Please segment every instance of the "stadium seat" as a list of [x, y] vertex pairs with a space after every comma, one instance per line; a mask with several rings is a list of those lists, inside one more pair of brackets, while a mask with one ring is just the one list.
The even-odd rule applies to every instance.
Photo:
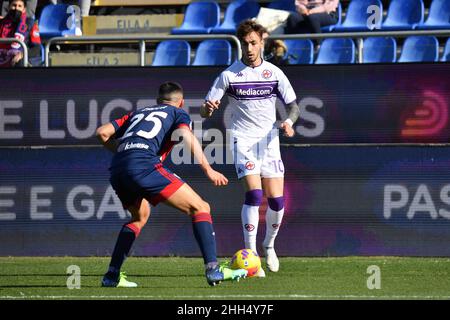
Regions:
[[372, 37], [364, 40], [363, 47], [363, 63], [394, 63], [396, 60], [396, 53], [397, 47], [395, 39], [391, 37], [385, 37], [387, 38], [379, 37]]
[[324, 40], [321, 46], [315, 64], [336, 64], [355, 63], [355, 45], [352, 39], [344, 38], [330, 38]]
[[446, 43], [443, 54], [441, 61], [446, 62], [450, 62], [450, 38], [449, 38]]
[[422, 24], [424, 20], [424, 4], [422, 0], [391, 0], [388, 11], [386, 19], [382, 25], [382, 30], [411, 30], [415, 28], [417, 24]]
[[433, 36], [411, 36], [405, 39], [400, 57], [398, 62], [434, 62], [438, 61], [439, 48], [439, 44], [437, 38]]
[[[379, 0], [352, 0], [349, 5], [347, 11], [345, 20], [341, 24], [334, 27], [333, 31], [343, 32], [364, 31], [369, 31], [368, 20], [371, 14], [372, 13], [367, 13], [368, 7], [374, 5], [380, 7], [380, 13], [384, 12], [383, 11], [382, 2]], [[381, 27], [381, 20], [380, 25]]]
[[[53, 37], [68, 36], [72, 36], [77, 34], [77, 24], [75, 20], [76, 16], [74, 10], [71, 11], [68, 4], [59, 4], [55, 5], [51, 4], [44, 7], [41, 13], [39, 20], [39, 31], [41, 39], [44, 41]], [[69, 21], [74, 23], [68, 23]], [[68, 24], [70, 27], [69, 29]]]
[[321, 28], [322, 32], [332, 32], [335, 27], [341, 25], [342, 21], [342, 6], [340, 2], [339, 1], [338, 10], [337, 8], [338, 19], [337, 23], [333, 25], [327, 26], [325, 26]]
[[296, 12], [295, 1], [296, 0], [277, 0], [273, 1], [268, 4], [268, 8], [282, 10]]
[[238, 24], [242, 21], [246, 19], [253, 18], [257, 16], [260, 9], [260, 5], [256, 1], [250, 0], [235, 0], [229, 4], [225, 12], [224, 19], [223, 23], [218, 27], [212, 28], [210, 32], [214, 34], [235, 34]]
[[232, 53], [231, 48], [229, 41], [225, 40], [217, 39], [212, 40], [205, 40], [200, 43], [196, 51], [196, 54], [192, 65], [196, 66], [207, 65], [230, 65]]
[[166, 40], [159, 43], [156, 49], [152, 65], [155, 66], [188, 66], [190, 63], [190, 58], [191, 48], [189, 43], [183, 40]]
[[173, 28], [171, 34], [208, 34], [213, 27], [218, 27], [220, 20], [220, 9], [219, 5], [215, 2], [201, 1], [203, 2], [193, 2], [188, 5], [186, 9], [184, 19], [182, 25], [178, 28]]
[[312, 64], [314, 57], [314, 46], [312, 41], [308, 39], [287, 39], [284, 41], [287, 47], [287, 53], [289, 64]]
[[416, 26], [416, 29], [450, 29], [450, 0], [433, 0], [430, 6], [428, 17], [425, 22]]

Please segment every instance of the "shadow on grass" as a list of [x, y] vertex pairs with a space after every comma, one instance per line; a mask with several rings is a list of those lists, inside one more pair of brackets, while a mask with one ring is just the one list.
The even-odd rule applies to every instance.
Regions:
[[[180, 278], [190, 278], [199, 277], [203, 276], [203, 274], [191, 275], [169, 274], [171, 275], [151, 274], [147, 275], [127, 273], [127, 277], [146, 278], [169, 278], [173, 277]], [[17, 277], [65, 277], [72, 275], [70, 274], [65, 274], [61, 273], [63, 274], [2, 274], [1, 273], [0, 278], [12, 277], [16, 276]], [[103, 277], [105, 273], [99, 274], [85, 274], [81, 273], [82, 278], [83, 277]]]

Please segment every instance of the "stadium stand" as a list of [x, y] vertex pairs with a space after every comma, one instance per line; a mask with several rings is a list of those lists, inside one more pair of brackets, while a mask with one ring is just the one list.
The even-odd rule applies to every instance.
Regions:
[[443, 55], [441, 61], [444, 62], [450, 62], [450, 38], [449, 38], [446, 43], [444, 49]]
[[433, 0], [430, 6], [428, 17], [425, 22], [415, 27], [418, 29], [450, 29], [450, 0]]
[[283, 10], [295, 12], [296, 11], [295, 4], [295, 0], [276, 0], [271, 2], [270, 2], [267, 7], [273, 9]]
[[338, 26], [342, 24], [342, 5], [340, 2], [338, 8], [337, 12], [338, 16], [338, 20], [336, 24], [328, 26], [321, 27], [322, 32], [332, 32], [336, 26]]
[[363, 63], [394, 63], [396, 60], [397, 45], [395, 39], [391, 37], [371, 37], [364, 40], [363, 47]]
[[224, 34], [234, 34], [236, 31], [237, 25], [242, 21], [246, 19], [253, 18], [257, 16], [260, 9], [260, 5], [256, 1], [250, 0], [235, 0], [229, 4], [225, 12], [224, 20], [220, 26], [212, 28], [209, 33]]
[[187, 6], [184, 18], [182, 25], [178, 28], [172, 29], [172, 34], [205, 34], [210, 33], [211, 29], [218, 26], [220, 21], [220, 9], [219, 5], [215, 2], [211, 1], [208, 2], [195, 2], [191, 3]]
[[[82, 17], [83, 36], [120, 36], [124, 35], [161, 36], [172, 34], [176, 35], [229, 34], [234, 34], [238, 23], [245, 18], [257, 16], [259, 8], [265, 7], [290, 11], [295, 10], [295, 0], [202, 0], [193, 2], [189, 0], [132, 0], [125, 2], [118, 0], [94, 0], [89, 17]], [[321, 28], [324, 33], [345, 32], [368, 32], [367, 19], [375, 12], [368, 10], [369, 6], [379, 6], [384, 17], [376, 31], [425, 30], [450, 30], [450, 0], [341, 0], [339, 7], [339, 20], [336, 25]], [[52, 46], [50, 57], [53, 65], [71, 65], [70, 59], [74, 65], [132, 65], [139, 60], [138, 46], [120, 40], [115, 43], [97, 42], [79, 44], [73, 41]], [[406, 52], [411, 50], [409, 41], [404, 41], [404, 37], [393, 34], [391, 39], [376, 38], [372, 39], [365, 35], [360, 38], [365, 38], [363, 50], [355, 50], [355, 58], [359, 62], [368, 63], [383, 62], [398, 62], [391, 50], [397, 47], [397, 56], [400, 57], [405, 46], [403, 59], [412, 59]], [[76, 28], [67, 28], [67, 21], [75, 21], [75, 17], [67, 13], [68, 4], [50, 5], [42, 4], [42, 9], [37, 17], [41, 35], [44, 45], [51, 37], [76, 35]], [[312, 64], [309, 44], [306, 40], [296, 45], [294, 39], [284, 40], [292, 48], [286, 57], [291, 64]], [[443, 52], [448, 52], [445, 44], [449, 34], [436, 35], [440, 43], [438, 61], [449, 61]], [[146, 44], [146, 65], [150, 65], [155, 53], [157, 41]], [[208, 6], [210, 11], [192, 10], [203, 5]], [[193, 65], [204, 63], [200, 60], [196, 61], [196, 55], [192, 54]], [[320, 64], [319, 51], [311, 53]], [[230, 41], [234, 58], [236, 46]], [[196, 52], [194, 44], [192, 53]], [[356, 37], [352, 39], [357, 44]]]
[[352, 0], [347, 8], [345, 20], [341, 23], [343, 24], [334, 27], [332, 31], [344, 32], [365, 31], [369, 31], [367, 24], [369, 13], [367, 13], [367, 9], [371, 6], [379, 6], [381, 13], [383, 9], [382, 1], [378, 0]]
[[284, 41], [288, 49], [287, 53], [287, 57], [290, 64], [312, 64], [314, 60], [314, 46], [312, 41], [308, 39], [288, 39]]
[[[75, 12], [76, 11], [72, 11], [72, 14], [68, 13], [69, 5], [65, 4], [59, 4], [55, 5], [51, 4], [44, 7], [41, 13], [39, 20], [39, 30], [41, 39], [45, 41], [45, 40], [53, 37], [57, 37], [69, 35], [77, 35], [77, 26]], [[69, 20], [72, 23], [68, 23]]]
[[181, 40], [166, 40], [159, 43], [156, 49], [152, 66], [186, 66], [190, 65], [191, 46], [187, 41]]
[[432, 36], [411, 36], [406, 38], [402, 48], [402, 51], [398, 62], [434, 62], [438, 61], [439, 51], [439, 43], [436, 37]]
[[346, 64], [355, 63], [355, 45], [352, 39], [344, 38], [330, 38], [323, 41], [318, 54], [315, 64]]
[[424, 20], [424, 4], [422, 0], [392, 0], [390, 3], [386, 19], [382, 25], [382, 29], [387, 30], [403, 30], [414, 29], [417, 24], [422, 24]]
[[230, 65], [232, 60], [232, 51], [231, 44], [226, 40], [217, 39], [215, 40], [205, 40], [200, 43], [196, 51], [194, 60], [192, 64], [193, 66], [210, 65]]

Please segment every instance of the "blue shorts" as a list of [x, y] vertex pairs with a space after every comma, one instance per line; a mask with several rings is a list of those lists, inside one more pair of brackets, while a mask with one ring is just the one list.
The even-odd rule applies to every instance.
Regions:
[[143, 198], [149, 201], [154, 206], [161, 202], [165, 201], [183, 185], [184, 181], [182, 180], [169, 170], [163, 167], [162, 163], [158, 163], [152, 168], [143, 170], [139, 170], [116, 172], [112, 172], [110, 182], [125, 209], [131, 206], [139, 206]]

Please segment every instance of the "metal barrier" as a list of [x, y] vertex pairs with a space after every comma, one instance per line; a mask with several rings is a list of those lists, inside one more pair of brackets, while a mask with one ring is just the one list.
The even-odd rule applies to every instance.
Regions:
[[313, 39], [336, 38], [357, 38], [358, 59], [358, 63], [363, 63], [362, 59], [363, 57], [363, 38], [372, 37], [389, 37], [402, 38], [410, 36], [450, 36], [450, 30], [421, 30], [419, 31], [382, 31], [360, 32], [338, 33], [307, 34], [293, 34], [285, 35], [287, 34], [273, 35], [269, 36], [269, 38], [274, 39], [278, 39], [282, 40], [289, 39]]
[[12, 43], [16, 42], [20, 44], [23, 49], [23, 55], [24, 67], [28, 67], [28, 48], [26, 44], [21, 40], [14, 38], [1, 38], [0, 41], [0, 43]]
[[172, 36], [174, 35], [160, 36], [150, 36], [146, 37], [140, 36], [85, 36], [63, 37], [57, 37], [49, 39], [49, 40], [45, 46], [45, 66], [49, 67], [49, 61], [50, 45], [57, 43], [71, 44], [90, 43], [88, 44], [97, 43], [139, 43], [140, 62], [140, 66], [145, 66], [145, 56], [146, 48], [145, 43], [151, 41], [176, 40], [194, 40], [217, 39], [227, 39], [233, 41], [236, 45], [236, 55], [240, 60], [242, 56], [241, 44], [237, 37], [233, 35], [215, 35], [180, 35]]
[[[145, 43], [151, 41], [176, 40], [193, 40], [216, 39], [228, 39], [233, 41], [236, 45], [236, 55], [240, 60], [242, 55], [240, 42], [236, 36], [230, 35], [211, 34], [209, 35], [182, 35], [150, 36], [146, 37], [138, 36], [128, 36], [126, 37], [116, 36], [59, 37], [51, 38], [45, 46], [45, 66], [49, 67], [49, 61], [50, 45], [57, 43], [73, 44], [86, 43], [131, 43], [138, 42], [140, 46], [140, 66], [145, 66]], [[305, 34], [292, 34], [288, 35], [284, 34], [268, 36], [272, 39], [314, 39], [337, 38], [357, 38], [358, 59], [358, 63], [362, 63], [363, 53], [363, 38], [372, 37], [389, 37], [402, 38], [415, 35], [428, 36], [450, 36], [450, 30], [422, 30], [418, 31], [381, 31], [361, 32], [339, 33]]]

